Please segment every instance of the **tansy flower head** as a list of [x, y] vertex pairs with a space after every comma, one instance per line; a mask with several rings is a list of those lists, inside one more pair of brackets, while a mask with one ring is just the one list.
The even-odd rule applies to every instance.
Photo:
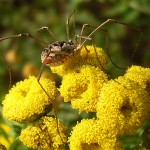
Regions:
[[[31, 148], [39, 148], [43, 150], [59, 150], [63, 149], [63, 144], [67, 142], [67, 140], [65, 134], [66, 130], [64, 126], [60, 121], [55, 121], [57, 120], [51, 117], [43, 117], [35, 124], [37, 125], [31, 125], [26, 128], [27, 129], [22, 130], [20, 137], [19, 137], [22, 142], [27, 146]], [[57, 128], [58, 125], [58, 130]]]
[[64, 76], [62, 81], [62, 85], [61, 85], [59, 90], [64, 99], [65, 102], [71, 101], [72, 107], [81, 111], [85, 111], [94, 112], [96, 111], [96, 106], [98, 98], [98, 91], [100, 91], [105, 81], [106, 83], [107, 81], [107, 75], [102, 71], [100, 69], [93, 66], [87, 65], [83, 65], [83, 66], [78, 68], [77, 70], [73, 72], [73, 71]]
[[150, 68], [144, 68], [140, 66], [131, 66], [127, 71], [125, 75], [125, 78], [127, 78], [136, 82], [143, 88], [145, 89], [149, 89], [150, 91]]
[[90, 149], [95, 150], [99, 150], [97, 149], [101, 150], [101, 146], [99, 144], [97, 140], [98, 140], [99, 132], [99, 127], [96, 120], [94, 119], [84, 120], [84, 119], [80, 122], [82, 123], [79, 123], [74, 127], [70, 137], [69, 139], [70, 145], [70, 150], [86, 150]]
[[[113, 130], [113, 129], [108, 132], [108, 130], [103, 128], [103, 122], [100, 121], [102, 120], [88, 119], [84, 119], [74, 127], [70, 137], [69, 139], [70, 145], [70, 150], [91, 150], [89, 149], [96, 150], [122, 150], [121, 143], [118, 142], [117, 139], [115, 131], [116, 130], [118, 129]], [[111, 129], [111, 126], [110, 127]]]
[[118, 127], [118, 135], [127, 134], [131, 134], [135, 132], [143, 123], [150, 115], [150, 99], [147, 92], [137, 84], [134, 82], [125, 78], [126, 77], [119, 77], [118, 79], [112, 80], [108, 82], [103, 87], [101, 90], [98, 103], [97, 104], [97, 116], [103, 123], [105, 127], [108, 131], [111, 125], [114, 129]]
[[52, 72], [55, 73], [56, 73], [61, 76], [65, 76], [64, 75], [72, 70], [73, 70], [77, 67], [79, 67], [83, 65], [90, 65], [101, 68], [103, 70], [105, 69], [108, 61], [108, 58], [105, 52], [100, 48], [92, 46], [88, 46], [84, 47], [84, 45], [79, 51], [74, 53], [74, 55], [73, 55], [66, 60], [62, 65], [56, 67], [55, 65], [55, 67], [51, 67]]
[[52, 102], [55, 98], [56, 90], [55, 83], [50, 80], [45, 78], [41, 78], [40, 81], [45, 90], [48, 93], [49, 97], [46, 94], [40, 86], [37, 81], [37, 78], [35, 77], [30, 77], [29, 79], [25, 79], [25, 80], [18, 83], [14, 86], [12, 88], [6, 96], [3, 102], [3, 115], [6, 119], [20, 122], [29, 121], [29, 122], [34, 120], [41, 115], [47, 111], [50, 111], [51, 109]]

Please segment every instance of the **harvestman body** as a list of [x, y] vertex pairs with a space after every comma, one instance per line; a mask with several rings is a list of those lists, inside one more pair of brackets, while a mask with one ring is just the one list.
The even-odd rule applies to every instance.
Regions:
[[46, 46], [44, 50], [41, 55], [41, 60], [43, 64], [44, 62], [46, 66], [56, 66], [60, 65], [66, 61], [64, 60], [68, 60], [66, 59], [71, 56], [77, 49], [76, 45], [71, 41], [66, 42], [62, 41], [57, 41], [53, 43]]

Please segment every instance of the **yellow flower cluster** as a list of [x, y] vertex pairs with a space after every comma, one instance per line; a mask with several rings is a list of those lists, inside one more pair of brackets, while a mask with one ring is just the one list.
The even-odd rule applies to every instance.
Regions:
[[46, 113], [46, 111], [50, 111], [52, 108], [51, 109], [52, 102], [55, 98], [55, 95], [57, 91], [54, 83], [50, 80], [45, 78], [41, 78], [40, 82], [47, 92], [49, 96], [49, 98], [40, 86], [37, 81], [37, 78], [35, 77], [30, 77], [30, 78], [20, 82], [16, 84], [17, 85], [13, 87], [6, 96], [3, 102], [3, 115], [6, 119], [21, 122], [29, 122], [33, 121], [43, 114], [44, 113]]
[[[41, 87], [37, 81], [37, 78], [32, 76], [25, 80], [18, 83], [10, 90], [9, 94], [7, 94], [4, 101], [3, 102], [3, 115], [6, 119], [16, 121], [22, 123], [29, 123], [26, 129], [22, 130], [20, 137], [20, 139], [23, 143], [29, 147], [34, 148], [39, 148], [45, 150], [58, 150], [63, 149], [63, 146], [67, 141], [65, 133], [65, 129], [64, 125], [55, 119], [51, 117], [47, 117], [45, 116], [48, 112], [52, 110], [52, 105], [54, 100], [55, 100], [57, 93], [58, 92], [54, 82], [53, 82], [49, 79], [41, 77], [40, 82], [42, 86]], [[41, 119], [37, 119], [41, 117], [43, 117]], [[44, 90], [43, 91], [42, 87], [44, 88]]]
[[108, 80], [107, 77], [107, 75], [102, 71], [100, 69], [93, 66], [87, 65], [83, 65], [82, 67], [78, 68], [78, 71], [73, 71], [67, 74], [63, 77], [62, 83], [59, 90], [64, 99], [65, 102], [71, 101], [72, 107], [80, 110], [81, 111], [96, 112], [96, 106], [98, 98], [98, 92], [102, 87], [104, 83]]
[[138, 128], [144, 123], [145, 119], [149, 117], [150, 115], [150, 105], [149, 98], [150, 100], [148, 93], [141, 87], [134, 82], [133, 82], [129, 80], [124, 77], [119, 77], [118, 79], [109, 81], [108, 83], [104, 85], [101, 91], [99, 96], [99, 100], [97, 104], [97, 118], [103, 122], [105, 126], [109, 126], [105, 128], [109, 128], [110, 125], [113, 126], [118, 129], [118, 135], [128, 134], [132, 134], [135, 133]]
[[[24, 144], [31, 148], [39, 148], [43, 150], [59, 150], [63, 149], [63, 144], [66, 143], [67, 137], [66, 139], [65, 130], [66, 130], [62, 123], [61, 123], [55, 119], [51, 117], [43, 117], [34, 125], [30, 125], [25, 129], [21, 132], [20, 139]], [[58, 125], [58, 129], [57, 128]], [[59, 131], [57, 130], [59, 129]]]
[[[81, 150], [86, 149], [101, 150], [123, 150], [122, 143], [118, 140], [119, 136], [126, 134], [133, 134], [139, 129], [146, 119], [150, 118], [150, 94], [149, 90], [150, 90], [149, 84], [150, 76], [150, 69], [137, 66], [132, 66], [127, 70], [125, 75], [116, 79], [107, 81], [100, 89], [97, 89], [98, 93], [98, 99], [96, 107], [96, 113], [97, 119], [91, 119], [83, 120], [74, 127], [69, 139], [70, 145], [70, 150], [74, 150], [78, 149]], [[80, 84], [79, 80], [77, 84]]]
[[122, 148], [121, 144], [117, 141], [116, 134], [115, 130], [110, 126], [110, 128], [109, 132], [106, 130], [105, 130], [103, 122], [99, 120], [93, 119], [84, 119], [74, 127], [70, 137], [69, 139], [70, 145], [70, 150], [91, 150], [89, 149], [96, 150], [114, 150], [112, 149], [118, 150], [122, 150]]
[[126, 78], [130, 80], [134, 80], [133, 81], [138, 83], [142, 88], [146, 89], [150, 89], [150, 68], [145, 68], [138, 66], [132, 66], [132, 67], [128, 69], [125, 75], [125, 79]]
[[96, 134], [101, 132], [99, 132], [100, 130], [100, 126], [98, 125], [96, 120], [94, 119], [90, 119], [84, 120], [84, 119], [74, 127], [73, 130], [72, 134], [69, 139], [70, 145], [70, 149], [72, 150], [76, 150], [77, 147], [79, 149], [77, 150], [87, 149], [86, 147], [90, 148], [91, 146], [91, 149], [95, 150], [99, 148], [101, 148], [101, 147], [97, 142], [98, 138], [98, 134]]

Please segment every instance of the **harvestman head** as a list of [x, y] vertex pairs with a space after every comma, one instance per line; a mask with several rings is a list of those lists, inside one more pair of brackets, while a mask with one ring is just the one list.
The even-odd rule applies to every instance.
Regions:
[[[42, 27], [36, 31], [38, 31], [38, 32], [42, 30], [47, 30], [55, 41], [56, 42], [50, 43], [48, 43], [41, 39], [28, 33], [23, 33], [7, 37], [0, 38], [0, 41], [15, 38], [25, 37], [33, 39], [39, 42], [45, 46], [44, 50], [42, 51], [41, 56], [42, 65], [40, 71], [38, 75], [37, 80], [39, 84], [45, 93], [47, 94], [48, 98], [50, 98], [47, 92], [41, 84], [40, 81], [41, 74], [44, 66], [56, 66], [60, 65], [66, 61], [68, 57], [70, 57], [84, 46], [88, 54], [88, 49], [84, 45], [88, 39], [92, 41], [92, 37], [95, 33], [96, 31], [100, 30], [105, 32], [106, 34], [106, 45], [108, 45], [108, 38], [107, 30], [103, 29], [104, 26], [109, 23], [115, 23], [123, 25], [138, 31], [142, 33], [141, 29], [113, 19], [108, 19], [104, 22], [102, 23], [98, 26], [94, 26], [90, 24], [83, 24], [83, 25], [79, 34], [76, 35], [74, 29], [74, 40], [71, 40], [70, 36], [70, 32], [69, 27], [71, 17], [75, 18], [74, 17], [75, 11], [74, 11], [67, 17], [66, 24], [66, 31], [68, 40], [66, 41], [60, 41], [56, 39], [56, 38], [52, 32], [48, 27]], [[84, 32], [86, 27], [90, 27], [94, 28], [92, 32], [87, 36], [84, 36]], [[10, 86], [11, 84], [11, 73], [9, 65], [5, 59], [1, 51], [0, 52], [0, 53], [2, 56], [7, 65], [9, 70], [10, 80]], [[95, 47], [95, 52], [98, 60], [101, 66], [100, 60], [96, 52], [96, 48]], [[60, 135], [58, 126], [57, 124], [57, 128], [59, 135]], [[74, 23], [73, 27], [75, 28], [75, 21], [73, 21]], [[56, 113], [55, 111], [55, 116], [57, 120], [57, 117]], [[77, 42], [77, 37], [79, 40], [79, 42]], [[107, 54], [108, 52], [108, 46], [107, 47]], [[111, 58], [108, 53], [109, 58], [111, 59]], [[136, 46], [137, 47], [139, 42], [138, 42]], [[114, 65], [115, 63], [111, 60]], [[119, 68], [122, 68], [118, 66], [116, 66]], [[104, 68], [103, 67], [103, 66], [100, 67]], [[61, 139], [63, 142], [62, 138]]]

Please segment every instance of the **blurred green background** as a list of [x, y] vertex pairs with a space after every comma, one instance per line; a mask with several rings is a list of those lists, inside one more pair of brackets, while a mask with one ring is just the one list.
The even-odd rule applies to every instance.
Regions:
[[[139, 45], [131, 64], [141, 65], [145, 67], [150, 67], [150, 1], [148, 0], [84, 0], [76, 0], [72, 1], [66, 0], [21, 0], [0, 0], [0, 38], [26, 32], [31, 33], [31, 34], [42, 38], [49, 43], [54, 42], [54, 40], [48, 33], [44, 31], [39, 34], [35, 31], [43, 26], [48, 26], [53, 32], [57, 39], [65, 41], [67, 40], [65, 23], [66, 25], [66, 16], [75, 9], [75, 25], [76, 23], [75, 31], [77, 35], [80, 32], [82, 25], [86, 23], [97, 26], [109, 18], [111, 18], [139, 27], [143, 30], [143, 35], [139, 43], [138, 40], [141, 33], [133, 29], [128, 26], [124, 26], [119, 24], [110, 23], [102, 28], [107, 29], [109, 36], [109, 53], [111, 58], [115, 63], [117, 65], [124, 68], [128, 67], [131, 60], [131, 56], [138, 43]], [[0, 42], [0, 48], [11, 68], [12, 80], [13, 84], [28, 76], [29, 74], [34, 75], [38, 74], [41, 63], [40, 55], [44, 47], [38, 42], [29, 38], [20, 38], [16, 39], [12, 39], [3, 41]], [[9, 88], [9, 75], [7, 66], [1, 56], [0, 59], [0, 102], [2, 101]], [[67, 120], [66, 124], [71, 126], [75, 122], [83, 117], [88, 117], [87, 114], [81, 114], [81, 116], [77, 116], [77, 111], [71, 109], [69, 105], [62, 104], [61, 112], [59, 118]], [[101, 31], [97, 31], [93, 37], [94, 45], [102, 47], [106, 52], [106, 38], [105, 33]], [[116, 68], [110, 61], [108, 67], [108, 71], [111, 77], [113, 78], [123, 74], [125, 70]], [[57, 80], [57, 78], [50, 73], [50, 70], [47, 66], [43, 74]], [[73, 19], [71, 19], [70, 26], [72, 38], [73, 40]], [[85, 36], [89, 34], [94, 29], [86, 29]], [[1, 115], [1, 122], [4, 122]], [[91, 42], [86, 44], [92, 44]]]

